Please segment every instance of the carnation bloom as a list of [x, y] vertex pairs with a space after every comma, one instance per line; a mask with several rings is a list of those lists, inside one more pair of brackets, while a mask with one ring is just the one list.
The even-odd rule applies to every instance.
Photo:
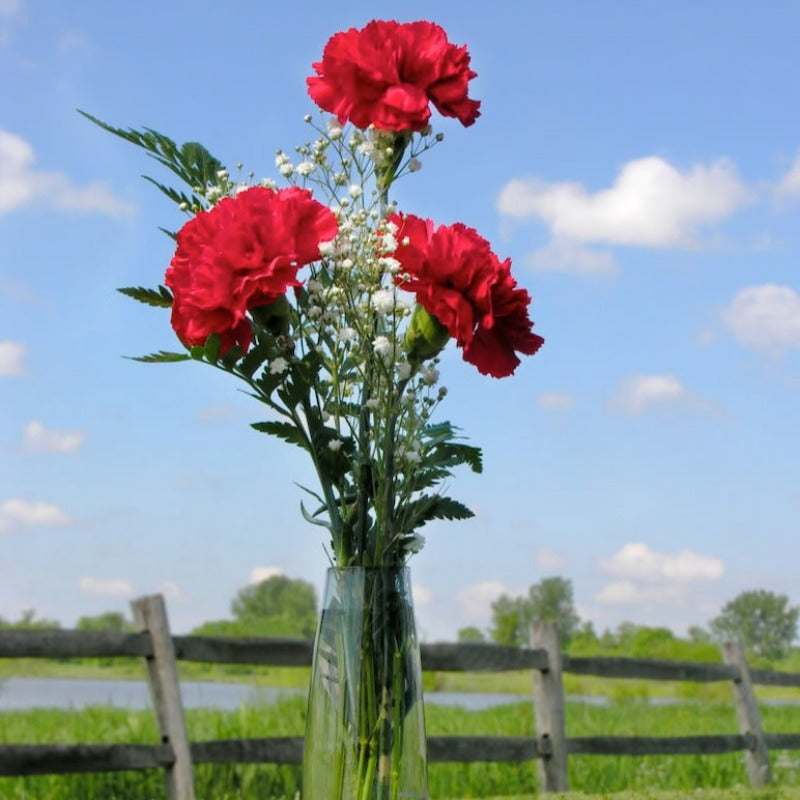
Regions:
[[416, 295], [417, 302], [443, 326], [463, 351], [464, 359], [475, 365], [482, 374], [500, 377], [511, 375], [520, 362], [516, 352], [533, 355], [543, 343], [543, 338], [533, 333], [528, 308], [531, 298], [527, 291], [518, 287], [510, 272], [510, 260], [501, 262], [491, 250], [489, 243], [473, 229], [459, 223], [434, 229], [433, 222], [411, 215], [393, 215], [389, 219], [400, 227], [396, 237], [402, 242], [393, 255], [401, 264], [401, 275], [396, 278], [398, 285]]
[[309, 191], [293, 187], [277, 191], [262, 187], [252, 187], [232, 197], [226, 197], [208, 211], [201, 211], [177, 233], [177, 249], [166, 272], [165, 283], [173, 291], [172, 324], [179, 338], [188, 346], [203, 345], [211, 333], [220, 336], [222, 354], [237, 344], [246, 352], [251, 340], [251, 327], [245, 313], [250, 309], [271, 303], [285, 294], [288, 287], [298, 286], [297, 273], [299, 268], [320, 257], [319, 242], [332, 239], [337, 234], [337, 223], [331, 210], [314, 199]]
[[342, 125], [348, 120], [361, 129], [374, 125], [378, 129], [389, 131], [420, 131], [428, 125], [431, 101], [442, 115], [456, 118], [465, 126], [472, 125], [479, 115], [480, 102], [468, 98], [468, 81], [477, 74], [469, 68], [470, 57], [465, 46], [459, 47], [450, 43], [443, 28], [431, 22], [423, 21], [402, 24], [395, 21], [374, 21], [359, 30], [354, 28], [335, 34], [326, 44], [321, 61], [312, 65], [318, 75], [307, 78], [309, 94], [319, 107], [336, 115]]

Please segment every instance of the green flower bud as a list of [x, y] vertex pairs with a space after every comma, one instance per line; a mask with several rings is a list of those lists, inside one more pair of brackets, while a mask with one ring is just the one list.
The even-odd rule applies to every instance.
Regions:
[[450, 337], [447, 328], [432, 314], [423, 307], [417, 304], [412, 315], [410, 323], [406, 333], [404, 345], [409, 361], [418, 363], [436, 356], [442, 351]]

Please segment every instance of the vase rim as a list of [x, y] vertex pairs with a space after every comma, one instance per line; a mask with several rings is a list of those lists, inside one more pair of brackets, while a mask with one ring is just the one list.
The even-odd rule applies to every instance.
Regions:
[[374, 565], [366, 566], [360, 565], [338, 566], [328, 566], [326, 572], [368, 571], [404, 571], [410, 569], [406, 563], [402, 565]]

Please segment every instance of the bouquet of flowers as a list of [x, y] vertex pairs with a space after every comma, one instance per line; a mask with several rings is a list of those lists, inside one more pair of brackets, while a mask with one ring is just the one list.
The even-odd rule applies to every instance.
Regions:
[[[184, 184], [178, 189], [148, 178], [189, 217], [174, 236], [176, 248], [162, 285], [154, 289], [131, 287], [119, 290], [142, 303], [171, 309], [171, 324], [183, 348], [139, 357], [142, 362], [197, 361], [230, 374], [269, 410], [268, 418], [252, 426], [307, 451], [319, 480], [300, 507], [305, 519], [328, 530], [331, 566], [369, 571], [359, 618], [349, 622], [352, 637], [331, 633], [323, 616], [316, 648], [328, 653], [324, 680], [331, 707], [351, 709], [334, 723], [350, 731], [350, 740], [341, 745], [331, 789], [304, 789], [311, 799], [427, 796], [404, 792], [399, 781], [403, 723], [415, 701], [406, 702], [411, 630], [402, 623], [402, 582], [385, 571], [402, 567], [424, 542], [418, 530], [433, 519], [463, 519], [472, 515], [464, 505], [441, 494], [440, 487], [458, 464], [481, 471], [481, 450], [464, 443], [451, 423], [434, 419], [446, 391], [439, 387], [439, 355], [451, 340], [478, 372], [498, 379], [513, 374], [521, 354], [534, 355], [544, 340], [532, 331], [529, 294], [512, 277], [510, 260], [501, 260], [477, 231], [460, 222], [440, 226], [397, 207], [390, 194], [394, 181], [419, 169], [419, 157], [443, 141], [430, 127], [431, 108], [470, 127], [479, 116], [479, 102], [467, 96], [473, 76], [468, 51], [449, 42], [443, 29], [431, 22], [372, 21], [362, 29], [334, 34], [307, 80], [308, 92], [322, 113], [305, 117], [314, 134], [291, 154], [279, 149], [274, 160], [280, 180], [239, 180], [198, 142], [179, 145], [156, 130], [118, 129], [86, 114], [94, 123], [144, 149]], [[348, 606], [343, 590], [336, 595], [328, 621]], [[362, 688], [345, 690], [345, 679], [356, 672]]]

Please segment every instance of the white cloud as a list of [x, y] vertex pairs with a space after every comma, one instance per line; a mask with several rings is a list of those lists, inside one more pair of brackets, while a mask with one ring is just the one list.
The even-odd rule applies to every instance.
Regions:
[[92, 213], [99, 213], [117, 217], [131, 213], [132, 206], [114, 195], [105, 184], [95, 182], [80, 186], [74, 185], [69, 177], [60, 172], [47, 172], [34, 169], [35, 157], [33, 149], [24, 139], [7, 131], [0, 130], [0, 213], [9, 212], [33, 203], [40, 202], [56, 209]]
[[133, 593], [133, 589], [129, 581], [124, 579], [100, 579], [88, 576], [80, 577], [79, 583], [79, 587], [81, 591], [87, 594], [100, 596], [119, 597], [130, 597]]
[[724, 565], [720, 559], [702, 555], [686, 549], [680, 551], [674, 555], [660, 553], [639, 542], [632, 542], [625, 545], [609, 559], [600, 562], [601, 569], [614, 576], [640, 582], [657, 583], [661, 582], [674, 583], [686, 583], [698, 581], [712, 581], [721, 578], [724, 572]]
[[796, 157], [791, 167], [778, 183], [776, 187], [776, 192], [779, 197], [783, 197], [800, 194], [800, 152]]
[[69, 516], [57, 506], [53, 504], [39, 501], [29, 501], [15, 498], [4, 501], [0, 506], [0, 532], [20, 526], [55, 526], [68, 524], [70, 520]]
[[275, 566], [257, 566], [251, 570], [249, 578], [249, 583], [252, 584], [260, 583], [272, 577], [284, 575], [285, 571], [281, 567]]
[[459, 608], [461, 619], [467, 624], [488, 622], [490, 616], [491, 604], [502, 595], [511, 595], [515, 594], [505, 584], [499, 581], [485, 581], [463, 587], [456, 595], [456, 602]]
[[426, 586], [418, 584], [412, 584], [412, 594], [415, 607], [418, 608], [431, 605], [433, 601], [433, 590]]
[[535, 552], [535, 561], [538, 568], [545, 569], [558, 569], [568, 565], [568, 559], [562, 554], [550, 548], [542, 547]]
[[39, 421], [34, 420], [27, 424], [23, 431], [23, 445], [25, 450], [30, 451], [61, 453], [67, 454], [76, 452], [81, 446], [86, 437], [86, 432], [75, 430], [62, 430], [48, 429]]
[[8, 340], [4, 340], [0, 342], [0, 376], [5, 377], [13, 377], [23, 375], [24, 371], [22, 362], [26, 351], [25, 345], [21, 343]]
[[750, 195], [731, 162], [721, 159], [706, 165], [697, 165], [683, 172], [659, 156], [650, 156], [630, 161], [623, 165], [613, 185], [595, 193], [589, 193], [582, 184], [573, 182], [546, 183], [535, 179], [529, 180], [511, 179], [501, 191], [497, 205], [500, 213], [517, 218], [538, 217], [549, 226], [554, 239], [576, 242], [603, 242], [612, 244], [657, 247], [691, 246], [696, 244], [698, 230], [703, 226], [724, 218], [748, 201]]
[[553, 392], [540, 393], [537, 398], [537, 402], [540, 408], [550, 410], [563, 410], [571, 408], [574, 404], [574, 396], [565, 393]]
[[527, 255], [525, 259], [526, 265], [537, 271], [558, 271], [586, 275], [603, 276], [612, 275], [617, 272], [617, 265], [612, 254], [606, 251], [598, 251], [590, 249], [574, 241], [561, 238], [552, 240], [543, 247]]
[[646, 585], [639, 585], [626, 581], [621, 581], [608, 584], [594, 596], [594, 601], [602, 605], [631, 605], [640, 606], [649, 604], [664, 605], [682, 605], [687, 601], [685, 586], [674, 584]]
[[710, 411], [714, 408], [712, 403], [688, 391], [681, 381], [673, 375], [663, 374], [659, 375], [636, 375], [622, 381], [619, 392], [607, 402], [607, 410], [625, 414], [638, 414], [658, 409], [673, 408], [685, 408], [702, 411]]
[[738, 292], [729, 305], [722, 313], [723, 323], [742, 345], [755, 349], [778, 353], [786, 349], [800, 348], [800, 293], [790, 286], [767, 285], [747, 287]]

